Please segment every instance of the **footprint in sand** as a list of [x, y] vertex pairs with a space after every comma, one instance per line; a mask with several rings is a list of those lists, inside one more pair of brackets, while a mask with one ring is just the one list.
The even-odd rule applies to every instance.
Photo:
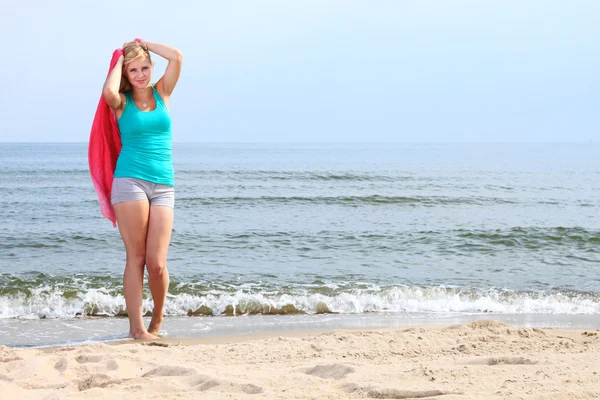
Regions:
[[18, 356], [16, 352], [12, 349], [5, 346], [0, 346], [0, 363], [7, 363], [13, 361], [22, 360], [22, 358]]
[[167, 347], [171, 346], [167, 343], [163, 342], [151, 341], [153, 342], [140, 343], [143, 345], [148, 346], [163, 347]]
[[193, 375], [197, 372], [192, 368], [177, 366], [161, 365], [145, 373], [142, 377], [163, 376], [182, 376]]
[[258, 394], [263, 392], [263, 389], [260, 387], [256, 385], [252, 384], [245, 384], [241, 385], [241, 391], [247, 394]]
[[55, 363], [54, 367], [57, 371], [62, 373], [63, 372], [65, 371], [68, 365], [68, 360], [65, 358], [61, 358]]
[[206, 375], [199, 375], [194, 377], [190, 380], [189, 384], [196, 387], [198, 391], [207, 391], [213, 389], [216, 391], [225, 392], [233, 392], [249, 394], [258, 394], [263, 392], [262, 388], [253, 384], [241, 384], [222, 380], [218, 380]]
[[196, 371], [192, 368], [188, 368], [179, 366], [175, 366], [161, 365], [145, 373], [142, 377], [181, 377], [186, 376], [187, 382], [189, 385], [199, 391], [205, 392], [203, 391], [213, 390], [221, 392], [229, 392], [251, 394], [263, 393], [263, 390], [261, 387], [251, 384], [242, 384], [216, 379], [206, 375], [196, 375]]
[[78, 387], [79, 391], [84, 391], [96, 387], [103, 388], [107, 386], [115, 384], [119, 384], [124, 381], [120, 379], [114, 379], [104, 374], [94, 374], [89, 377], [82, 380], [78, 382]]
[[382, 389], [380, 390], [372, 390], [367, 393], [367, 397], [377, 399], [416, 399], [429, 398], [439, 396], [443, 396], [451, 394], [459, 394], [455, 393], [444, 392], [437, 390], [415, 391], [411, 391], [392, 389]]
[[119, 369], [119, 365], [118, 364], [115, 360], [112, 359], [106, 362], [108, 363], [105, 364], [105, 368], [110, 371], [114, 371]]
[[189, 381], [190, 386], [195, 386], [200, 391], [206, 391], [219, 385], [220, 383], [216, 380], [208, 376], [204, 375], [199, 375], [194, 377]]
[[79, 364], [90, 363], [97, 363], [103, 360], [103, 356], [101, 355], [80, 355], [75, 358], [75, 359]]
[[10, 382], [14, 380], [8, 376], [5, 375], [0, 373], [0, 381]]
[[498, 365], [533, 365], [538, 363], [537, 361], [533, 361], [522, 357], [488, 357], [484, 358], [481, 358], [469, 360], [460, 363], [460, 364], [471, 365], [491, 365], [489, 366]]
[[341, 384], [340, 388], [349, 394], [356, 393], [362, 393], [367, 392], [373, 389], [374, 389], [374, 387], [368, 386], [361, 386], [354, 383], [346, 383], [342, 385]]
[[364, 395], [366, 392], [366, 396], [370, 398], [381, 399], [422, 399], [427, 398], [429, 399], [438, 396], [443, 396], [452, 394], [456, 394], [460, 395], [461, 393], [444, 392], [439, 390], [430, 390], [414, 391], [391, 389], [376, 389], [371, 386], [362, 386], [352, 383], [348, 383], [341, 386], [344, 391], [349, 394], [360, 394]]
[[343, 378], [349, 374], [355, 371], [352, 367], [346, 365], [340, 364], [330, 364], [328, 365], [318, 365], [312, 368], [305, 371], [306, 374], [319, 377], [323, 379], [334, 379], [338, 380]]

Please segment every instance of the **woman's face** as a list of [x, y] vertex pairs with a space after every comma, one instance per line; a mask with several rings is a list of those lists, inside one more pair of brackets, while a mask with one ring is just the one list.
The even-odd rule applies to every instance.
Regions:
[[141, 89], [146, 88], [149, 84], [151, 79], [152, 71], [152, 66], [148, 59], [144, 58], [140, 58], [142, 59], [135, 60], [131, 62], [125, 67], [124, 74], [127, 78], [133, 87]]

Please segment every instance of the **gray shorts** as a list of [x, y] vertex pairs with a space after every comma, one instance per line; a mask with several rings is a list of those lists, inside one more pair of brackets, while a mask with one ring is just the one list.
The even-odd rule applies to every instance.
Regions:
[[174, 209], [174, 187], [160, 184], [156, 184], [143, 180], [135, 178], [114, 178], [111, 193], [111, 204], [115, 204], [120, 202], [144, 200], [148, 200], [151, 206], [157, 205], [162, 206], [167, 206]]

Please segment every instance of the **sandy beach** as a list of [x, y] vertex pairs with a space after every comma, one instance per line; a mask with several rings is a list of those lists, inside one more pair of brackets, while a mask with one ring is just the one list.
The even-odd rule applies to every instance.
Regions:
[[389, 399], [600, 399], [600, 331], [559, 329], [516, 328], [501, 322], [481, 320], [457, 325], [435, 325], [404, 328], [293, 333], [284, 335], [241, 336], [183, 340], [168, 340], [28, 349], [0, 348], [0, 399], [121, 399], [132, 398], [155, 399], [338, 399], [366, 398]]

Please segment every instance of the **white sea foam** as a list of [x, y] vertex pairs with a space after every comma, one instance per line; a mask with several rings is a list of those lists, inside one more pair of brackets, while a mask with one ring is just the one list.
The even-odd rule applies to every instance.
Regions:
[[[358, 314], [369, 312], [436, 313], [471, 313], [585, 315], [600, 314], [600, 296], [587, 294], [556, 292], [516, 292], [492, 289], [481, 291], [463, 291], [442, 287], [427, 287], [396, 286], [384, 288], [357, 289], [326, 295], [299, 288], [294, 294], [276, 294], [271, 290], [263, 292], [251, 292], [244, 290], [229, 292], [212, 290], [205, 295], [181, 294], [167, 296], [166, 313], [170, 315], [186, 315], [203, 307], [210, 310], [213, 316], [227, 313], [235, 315], [254, 314], [324, 313]], [[0, 297], [0, 318], [70, 318], [78, 316], [114, 316], [125, 309], [125, 300], [121, 294], [114, 295], [103, 289], [91, 289], [69, 298], [65, 298], [63, 291], [57, 288], [42, 287], [32, 290], [30, 297], [23, 294]], [[150, 296], [143, 301], [143, 312], [152, 311], [152, 302]]]

